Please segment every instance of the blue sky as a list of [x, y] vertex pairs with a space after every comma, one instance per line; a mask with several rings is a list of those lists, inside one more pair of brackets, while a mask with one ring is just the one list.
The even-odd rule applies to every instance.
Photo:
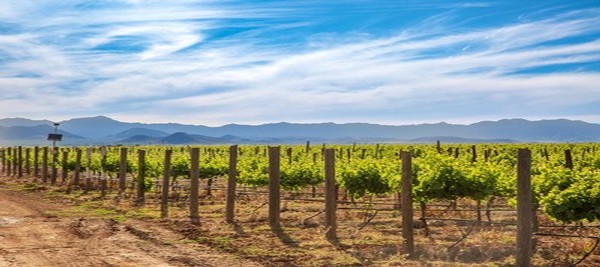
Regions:
[[175, 0], [171, 1], [116, 0], [94, 1], [72, 0], [0, 0], [0, 117], [19, 117], [59, 120], [77, 117], [104, 115], [124, 121], [171, 122], [211, 125], [234, 123], [253, 124], [284, 121], [295, 122], [366, 122], [398, 125], [429, 122], [467, 123], [506, 118], [544, 119], [567, 118], [600, 123], [600, 0], [556, 1], [420, 1], [312, 0], [299, 1]]

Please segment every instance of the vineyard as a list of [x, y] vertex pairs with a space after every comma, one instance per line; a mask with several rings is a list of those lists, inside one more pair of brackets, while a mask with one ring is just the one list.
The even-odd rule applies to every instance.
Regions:
[[[444, 144], [428, 145], [311, 145], [308, 141], [306, 145], [286, 146], [213, 146], [59, 147], [7, 147], [0, 150], [2, 173], [30, 187], [41, 187], [84, 201], [100, 201], [115, 210], [136, 209], [149, 211], [151, 219], [191, 223], [183, 229], [191, 239], [274, 266], [299, 265], [347, 265], [468, 264], [485, 263], [498, 265], [597, 266], [600, 262], [600, 252], [596, 248], [600, 239], [600, 150], [599, 144], [457, 145]], [[333, 256], [311, 256], [316, 247], [327, 247]], [[248, 243], [252, 238], [278, 248], [279, 252]], [[265, 231], [273, 234], [279, 243], [266, 239]]]

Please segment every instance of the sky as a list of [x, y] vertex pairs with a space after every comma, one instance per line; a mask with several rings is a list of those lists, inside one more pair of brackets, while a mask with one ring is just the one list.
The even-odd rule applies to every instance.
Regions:
[[247, 0], [95, 0], [0, 0], [0, 118], [15, 117], [57, 120], [102, 115], [128, 122], [172, 122], [217, 126], [231, 123], [256, 124], [279, 122], [362, 122], [398, 125], [435, 122], [464, 123], [507, 118], [544, 119], [566, 118], [600, 123], [600, 0], [555, 1], [511, 0], [496, 1], [352, 0], [255, 1]]

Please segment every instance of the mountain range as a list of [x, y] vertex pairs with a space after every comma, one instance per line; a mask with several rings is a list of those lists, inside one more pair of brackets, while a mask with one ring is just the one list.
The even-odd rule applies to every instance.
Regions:
[[[170, 123], [136, 123], [122, 122], [104, 116], [77, 118], [60, 122], [59, 133], [63, 134], [64, 144], [219, 144], [242, 143], [302, 143], [308, 141], [334, 143], [379, 142], [429, 143], [437, 140], [452, 143], [497, 142], [503, 143], [517, 142], [600, 142], [600, 124], [564, 119], [531, 121], [522, 119], [507, 119], [496, 121], [484, 121], [466, 125], [444, 123], [405, 125], [396, 126], [365, 123], [289, 123], [285, 122], [257, 125], [246, 125], [232, 124], [216, 127]], [[53, 122], [46, 120], [33, 120], [21, 118], [0, 119], [0, 144], [44, 144], [48, 133], [54, 132]]]

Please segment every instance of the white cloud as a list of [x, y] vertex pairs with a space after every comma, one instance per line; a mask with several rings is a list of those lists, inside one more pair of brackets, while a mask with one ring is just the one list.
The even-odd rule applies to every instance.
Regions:
[[[106, 9], [86, 11], [84, 17], [69, 9], [36, 24], [30, 21], [24, 24], [31, 29], [24, 33], [0, 35], [0, 56], [7, 59], [0, 67], [0, 72], [31, 74], [26, 77], [0, 76], [1, 100], [4, 107], [0, 117], [48, 114], [81, 116], [103, 114], [129, 120], [177, 121], [197, 124], [252, 123], [275, 121], [359, 121], [401, 123], [418, 117], [425, 121], [431, 116], [445, 120], [467, 118], [501, 118], [503, 114], [530, 118], [543, 115], [597, 118], [600, 108], [589, 108], [579, 115], [564, 112], [575, 107], [600, 103], [600, 74], [596, 71], [557, 71], [552, 73], [520, 72], [531, 68], [562, 64], [596, 63], [600, 58], [600, 39], [589, 38], [572, 43], [559, 41], [566, 38], [599, 33], [600, 21], [594, 14], [563, 15], [552, 18], [513, 25], [444, 34], [437, 27], [430, 32], [417, 32], [407, 29], [395, 35], [374, 37], [368, 34], [354, 34], [349, 38], [338, 38], [321, 35], [306, 38], [304, 46], [289, 47], [284, 44], [269, 43], [269, 26], [218, 40], [211, 39], [211, 32], [241, 25], [228, 21], [232, 18], [260, 18], [277, 16], [275, 9], [225, 7], [214, 1], [205, 1], [206, 9], [188, 9], [195, 1], [181, 1], [167, 6], [158, 1], [125, 1], [128, 6], [116, 10]], [[14, 5], [0, 15], [18, 21], [23, 17], [18, 13], [35, 7]], [[289, 27], [302, 27], [310, 24], [290, 21]], [[102, 45], [114, 49], [98, 50]]]

